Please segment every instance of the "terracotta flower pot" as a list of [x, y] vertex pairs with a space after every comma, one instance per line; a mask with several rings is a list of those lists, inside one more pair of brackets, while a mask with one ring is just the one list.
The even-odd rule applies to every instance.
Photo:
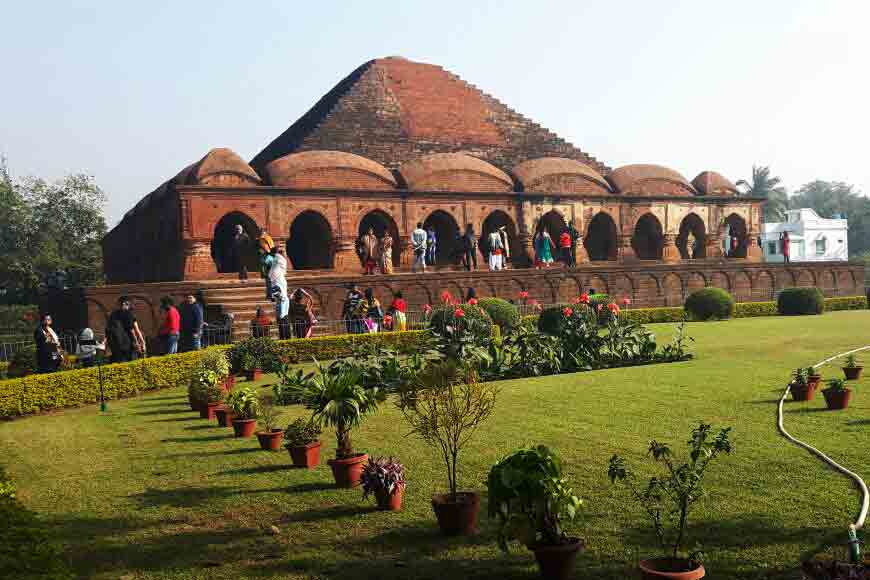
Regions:
[[560, 545], [544, 545], [536, 547], [533, 550], [542, 577], [547, 580], [566, 580], [572, 578], [577, 554], [585, 548], [582, 540], [570, 537], [568, 542]]
[[293, 462], [293, 465], [297, 467], [311, 468], [317, 466], [320, 460], [320, 454], [321, 442], [317, 441], [303, 446], [295, 446], [287, 448]]
[[664, 578], [675, 580], [697, 580], [705, 577], [705, 570], [703, 566], [699, 564], [696, 568], [692, 569], [689, 560], [681, 558], [653, 558], [640, 561], [639, 566], [644, 580], [659, 580]]
[[813, 386], [814, 389], [818, 388], [819, 383], [820, 384], [822, 378], [823, 377], [819, 374], [815, 375], [810, 375], [808, 378], [808, 384]]
[[200, 406], [199, 402], [194, 399], [189, 395], [188, 396], [188, 400], [192, 411], [198, 411], [200, 410]]
[[255, 381], [259, 380], [262, 376], [262, 370], [258, 368], [250, 370], [244, 371], [245, 376], [247, 381]]
[[232, 420], [233, 418], [232, 411], [224, 406], [218, 407], [215, 411], [215, 415], [219, 427], [232, 427]]
[[847, 408], [851, 398], [852, 392], [849, 388], [838, 390], [834, 390], [829, 388], [822, 391], [829, 410], [842, 410]]
[[393, 493], [389, 494], [384, 490], [376, 490], [375, 495], [378, 509], [385, 511], [401, 511], [402, 507], [402, 500], [404, 487], [403, 485], [399, 485], [394, 488]]
[[279, 429], [280, 430], [274, 430], [270, 432], [257, 432], [256, 436], [262, 449], [265, 450], [276, 451], [280, 450], [281, 445], [283, 438], [283, 431]]
[[256, 419], [241, 419], [233, 418], [232, 423], [234, 431], [236, 437], [249, 437], [254, 434], [256, 427]]
[[843, 370], [846, 380], [859, 380], [862, 374], [863, 368], [859, 366], [857, 367], [843, 367]]
[[328, 463], [332, 471], [337, 487], [342, 488], [350, 488], [359, 486], [363, 465], [368, 459], [368, 454], [358, 454], [348, 458], [328, 460]]
[[218, 402], [213, 403], [209, 403], [199, 408], [200, 418], [211, 420], [215, 419], [215, 412], [222, 404]]
[[452, 500], [450, 494], [434, 494], [432, 498], [432, 504], [440, 530], [445, 535], [475, 535], [479, 532], [477, 526], [480, 507], [480, 494], [473, 492], [457, 492], [456, 499]]
[[790, 390], [793, 401], [810, 401], [814, 398], [815, 392], [815, 388], [809, 384], [805, 385], [800, 385], [792, 384]]
[[236, 378], [234, 374], [230, 374], [224, 381], [223, 388], [227, 393], [233, 390], [235, 383]]

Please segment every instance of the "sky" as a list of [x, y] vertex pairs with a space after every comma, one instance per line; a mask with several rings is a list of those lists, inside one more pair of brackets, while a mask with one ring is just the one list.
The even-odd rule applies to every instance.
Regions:
[[870, 194], [869, 112], [870, 1], [782, 0], [712, 2], [655, 0], [592, 2], [503, 1], [311, 2], [106, 2], [12, 2], [3, 8], [3, 88], [0, 92], [0, 149], [14, 175], [58, 179], [71, 172], [88, 172], [109, 195], [106, 211], [110, 227], [145, 194], [214, 147], [230, 147], [248, 161], [351, 71], [371, 58], [398, 55], [444, 67], [613, 167], [631, 163], [655, 163], [674, 168], [690, 180], [702, 170], [717, 170], [733, 181], [751, 176], [752, 164], [769, 165], [791, 191], [814, 179], [845, 181]]

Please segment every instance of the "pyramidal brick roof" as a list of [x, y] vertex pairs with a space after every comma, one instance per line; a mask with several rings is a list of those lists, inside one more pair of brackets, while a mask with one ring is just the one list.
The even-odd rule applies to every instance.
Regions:
[[507, 107], [499, 101], [439, 66], [414, 62], [397, 56], [369, 61], [356, 69], [319, 100], [311, 109], [251, 160], [251, 166], [266, 179], [265, 166], [271, 161], [294, 152], [317, 150], [336, 150], [363, 156], [395, 169], [404, 162], [431, 153], [463, 152], [483, 159], [507, 172], [522, 161], [543, 157], [566, 157], [586, 164], [602, 174], [609, 174], [610, 168], [553, 133]]

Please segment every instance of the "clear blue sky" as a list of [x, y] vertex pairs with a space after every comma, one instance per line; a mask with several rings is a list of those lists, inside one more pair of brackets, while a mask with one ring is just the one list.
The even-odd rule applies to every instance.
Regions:
[[11, 3], [3, 8], [3, 87], [0, 97], [0, 146], [15, 176], [31, 174], [53, 179], [75, 170], [91, 173], [109, 194], [107, 213], [111, 225], [143, 195], [215, 146], [227, 146], [249, 160], [351, 70], [371, 58], [394, 55], [442, 65], [612, 166], [636, 162], [655, 162], [673, 167], [690, 179], [704, 168], [717, 170], [734, 180], [749, 176], [753, 163], [770, 164], [790, 189], [816, 178], [850, 182], [869, 193], [870, 81], [870, 1], [812, 1], [648, 2], [440, 1], [436, 2], [98, 2]]

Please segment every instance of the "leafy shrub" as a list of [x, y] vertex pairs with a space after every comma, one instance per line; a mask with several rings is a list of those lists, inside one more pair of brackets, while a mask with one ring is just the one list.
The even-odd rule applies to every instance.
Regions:
[[4, 380], [8, 378], [9, 378], [8, 375], [9, 363], [5, 361], [0, 361], [0, 380]]
[[449, 357], [463, 360], [482, 357], [482, 350], [488, 346], [492, 335], [492, 321], [486, 311], [476, 305], [465, 304], [459, 305], [448, 305], [437, 307], [432, 313], [429, 328], [439, 340], [437, 347], [442, 353]]
[[709, 287], [694, 292], [688, 296], [685, 302], [685, 310], [690, 315], [691, 319], [699, 321], [705, 321], [717, 319], [727, 319], [733, 316], [735, 308], [735, 302], [731, 294], [721, 288]]
[[849, 297], [844, 297], [826, 298], [824, 301], [826, 311], [857, 310], [866, 309], [868, 306], [867, 297], [863, 296], [853, 296]]
[[607, 331], [602, 340], [601, 349], [601, 359], [612, 364], [633, 364], [651, 361], [655, 356], [657, 345], [653, 334], [643, 326], [621, 316], [615, 316], [608, 322]]
[[350, 356], [360, 348], [365, 347], [391, 348], [402, 355], [418, 351], [427, 340], [430, 332], [421, 330], [401, 332], [384, 332], [372, 334], [356, 334], [332, 336], [314, 337], [306, 339], [291, 339], [277, 342], [283, 361], [289, 363], [310, 362], [315, 359], [320, 360], [330, 360]]
[[509, 372], [511, 376], [518, 377], [541, 376], [559, 373], [561, 369], [561, 351], [559, 338], [523, 327], [519, 327], [512, 333], [503, 338], [502, 345], [504, 350], [502, 354], [510, 353]]
[[255, 387], [251, 386], [247, 387], [234, 389], [227, 397], [226, 402], [227, 406], [231, 408], [234, 419], [248, 420], [257, 418], [260, 411], [260, 401]]
[[764, 316], [774, 316], [778, 314], [777, 307], [775, 302], [755, 302], [737, 303], [735, 306], [735, 318], [763, 317]]
[[284, 433], [284, 443], [286, 447], [301, 447], [318, 441], [322, 431], [318, 424], [310, 420], [306, 420], [302, 418], [298, 418], [289, 424]]
[[638, 308], [627, 310], [623, 309], [620, 313], [620, 318], [626, 319], [639, 324], [666, 323], [673, 322], [681, 322], [685, 317], [685, 311], [683, 307], [659, 307], [655, 308]]
[[279, 382], [273, 385], [273, 402], [277, 405], [287, 405], [296, 404], [300, 402], [298, 398], [299, 389], [304, 387], [313, 377], [313, 373], [305, 373], [301, 368], [293, 369], [285, 363], [278, 368]]
[[229, 376], [230, 372], [230, 365], [226, 351], [219, 349], [205, 349], [202, 353], [198, 366], [201, 369], [212, 371], [222, 380]]
[[188, 388], [188, 393], [191, 401], [200, 405], [204, 405], [218, 403], [222, 401], [225, 394], [223, 388], [223, 379], [215, 371], [199, 366], [193, 370]]
[[9, 366], [7, 372], [9, 378], [15, 378], [22, 377], [33, 374], [36, 370], [36, 350], [35, 345], [22, 349], [13, 354], [9, 362]]
[[787, 315], [811, 315], [824, 313], [825, 307], [825, 301], [822, 293], [817, 287], [808, 287], [804, 288], [791, 288], [783, 289], [778, 296], [777, 305], [777, 309], [780, 314]]
[[256, 369], [260, 369], [266, 372], [273, 372], [279, 367], [281, 359], [281, 351], [276, 341], [268, 337], [251, 337], [234, 344], [231, 348], [228, 355], [234, 373]]
[[565, 317], [563, 313], [564, 307], [558, 305], [545, 308], [537, 318], [537, 328], [540, 332], [557, 337], [561, 335], [565, 325]]
[[509, 332], [519, 325], [520, 321], [520, 316], [518, 308], [509, 302], [503, 299], [491, 297], [479, 299], [478, 304], [489, 316], [494, 324], [498, 325], [503, 333]]
[[589, 370], [597, 366], [601, 356], [602, 339], [599, 330], [599, 322], [600, 318], [593, 307], [582, 303], [572, 306], [565, 307], [561, 310], [562, 322], [559, 338], [562, 344], [562, 366], [567, 370], [573, 371], [582, 370]]

